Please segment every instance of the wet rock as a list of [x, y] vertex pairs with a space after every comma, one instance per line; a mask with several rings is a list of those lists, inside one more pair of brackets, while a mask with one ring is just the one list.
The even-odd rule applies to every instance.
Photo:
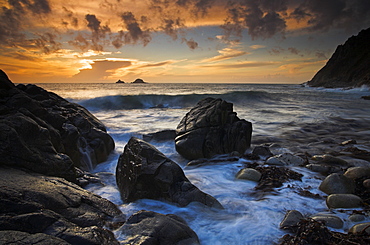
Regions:
[[351, 194], [332, 194], [328, 196], [326, 200], [326, 203], [329, 208], [354, 208], [361, 207], [362, 205], [362, 199], [359, 197], [355, 195]]
[[261, 178], [261, 176], [262, 174], [258, 171], [252, 168], [246, 168], [239, 171], [236, 176], [237, 179], [249, 180], [258, 182]]
[[342, 228], [344, 224], [343, 220], [339, 217], [333, 214], [321, 213], [317, 213], [319, 214], [312, 215], [311, 218], [317, 221], [321, 221], [325, 223], [326, 226], [331, 227], [336, 229], [340, 229]]
[[35, 174], [27, 173], [23, 171], [9, 168], [0, 168], [0, 197], [2, 201], [0, 203], [0, 230], [12, 230], [30, 233], [43, 233], [57, 237], [73, 244], [117, 244], [113, 234], [102, 227], [112, 226], [125, 220], [124, 216], [118, 208], [109, 201], [83, 189], [76, 185], [61, 178], [46, 176], [39, 174]]
[[365, 232], [366, 234], [370, 234], [370, 222], [365, 222], [367, 223], [363, 223], [357, 224], [353, 226], [349, 229], [349, 233], [357, 234]]
[[174, 140], [176, 135], [176, 131], [174, 130], [163, 130], [161, 131], [144, 135], [143, 136], [143, 140], [149, 142], [153, 140], [156, 141], [160, 142], [163, 141], [167, 141]]
[[318, 164], [309, 164], [305, 166], [307, 168], [314, 172], [318, 172], [325, 175], [333, 173], [337, 173], [342, 171], [342, 169], [340, 167], [328, 165]]
[[348, 178], [341, 174], [335, 173], [333, 173], [326, 177], [321, 184], [320, 183], [319, 189], [327, 194], [345, 194], [354, 193], [355, 189], [355, 185], [354, 181]]
[[280, 165], [278, 166], [290, 165], [299, 166], [305, 163], [305, 160], [302, 158], [298, 156], [296, 156], [290, 153], [284, 153], [279, 155], [271, 157], [266, 160], [266, 164], [273, 165]]
[[291, 228], [289, 227], [295, 226], [304, 218], [302, 214], [299, 211], [295, 210], [289, 210], [285, 215], [285, 216], [281, 223], [280, 224], [280, 229]]
[[175, 142], [178, 153], [187, 159], [192, 160], [202, 158], [210, 158], [216, 155], [229, 153], [236, 151], [242, 154], [250, 147], [252, 131], [252, 124], [248, 121], [239, 119], [233, 109], [233, 104], [227, 102], [221, 99], [207, 98], [198, 102], [198, 104], [188, 112], [179, 124], [176, 130], [176, 135]]
[[349, 216], [348, 219], [353, 222], [360, 222], [364, 220], [365, 220], [365, 216], [361, 214], [353, 214]]
[[176, 244], [187, 245], [200, 244], [196, 234], [186, 223], [183, 219], [178, 216], [170, 214], [166, 215], [161, 214], [150, 211], [139, 211], [131, 216], [120, 230], [125, 235], [126, 239], [123, 243], [126, 244], [135, 244], [139, 245], [150, 244], [160, 244], [167, 245]]
[[319, 161], [321, 163], [333, 165], [343, 166], [347, 166], [349, 165], [348, 162], [340, 158], [331, 156], [332, 155], [316, 155], [312, 157], [312, 160]]
[[0, 139], [2, 143], [0, 147], [1, 165], [23, 168], [43, 174], [65, 178], [71, 181], [75, 181], [75, 166], [88, 171], [97, 164], [105, 160], [114, 148], [114, 141], [106, 132], [104, 125], [95, 117], [83, 107], [68, 101], [35, 85], [26, 85], [8, 86], [12, 82], [3, 75], [0, 79], [0, 84], [8, 84], [0, 90], [1, 97], [0, 102]]
[[363, 186], [368, 189], [370, 189], [370, 179], [365, 179], [363, 182]]
[[355, 179], [365, 177], [370, 177], [370, 167], [352, 167], [348, 169], [347, 170], [344, 174], [344, 176], [350, 179]]
[[264, 145], [260, 145], [262, 146], [257, 146], [253, 149], [252, 154], [255, 155], [260, 156], [264, 158], [267, 158], [273, 156], [273, 154], [271, 152], [269, 147]]
[[221, 204], [213, 197], [201, 191], [186, 178], [181, 167], [161, 153], [155, 147], [144, 141], [134, 137], [132, 137], [125, 147], [124, 151], [119, 158], [116, 170], [116, 180], [122, 198], [125, 202], [129, 202], [144, 198], [162, 200], [176, 203], [181, 206], [185, 206], [192, 202], [199, 202], [211, 207], [222, 208]]
[[32, 234], [25, 232], [10, 230], [3, 230], [5, 231], [0, 231], [0, 244], [5, 244], [30, 245], [28, 244], [37, 245], [51, 245], [49, 244], [58, 245], [67, 245], [71, 244], [67, 242], [62, 239], [45, 234], [41, 233]]

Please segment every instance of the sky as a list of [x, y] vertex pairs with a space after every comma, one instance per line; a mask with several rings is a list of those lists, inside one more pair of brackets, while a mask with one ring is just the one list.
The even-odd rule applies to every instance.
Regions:
[[298, 84], [310, 80], [318, 70], [324, 66], [339, 44], [343, 44], [349, 37], [370, 26], [370, 0], [130, 0], [91, 0], [87, 1], [65, 0], [0, 0], [0, 69], [4, 70], [14, 83], [111, 83], [120, 80], [131, 82], [138, 78], [150, 83], [287, 83]]

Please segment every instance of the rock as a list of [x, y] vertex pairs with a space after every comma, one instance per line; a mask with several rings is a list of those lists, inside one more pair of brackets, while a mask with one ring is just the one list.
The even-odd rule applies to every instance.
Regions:
[[370, 189], [370, 179], [367, 179], [363, 181], [363, 186], [368, 189]]
[[315, 74], [311, 81], [307, 82], [308, 86], [319, 87], [359, 87], [363, 85], [370, 85], [370, 48], [368, 44], [370, 43], [370, 27], [369, 29], [363, 30], [356, 36], [352, 36], [346, 41], [344, 45], [339, 45], [332, 56], [323, 68]]
[[7, 90], [15, 88], [15, 85], [10, 81], [8, 77], [4, 71], [0, 69], [0, 89], [1, 89]]
[[370, 100], [370, 96], [362, 96], [361, 98], [365, 100]]
[[321, 221], [325, 223], [326, 226], [337, 229], [341, 229], [342, 228], [344, 224], [343, 220], [339, 217], [333, 214], [321, 213], [317, 213], [319, 214], [312, 215], [311, 218], [317, 221]]
[[116, 180], [122, 198], [125, 202], [129, 202], [144, 198], [162, 200], [176, 203], [181, 206], [185, 206], [192, 202], [199, 202], [211, 207], [222, 208], [221, 204], [213, 197], [201, 191], [191, 183], [185, 176], [181, 167], [161, 153], [155, 147], [144, 141], [134, 137], [132, 137], [125, 147], [124, 151], [119, 158], [116, 170]]
[[355, 195], [351, 194], [332, 194], [327, 197], [326, 202], [328, 208], [357, 208], [362, 206], [362, 199], [359, 197]]
[[365, 233], [370, 234], [370, 222], [365, 222], [367, 223], [363, 223], [357, 224], [351, 227], [348, 232], [354, 234], [359, 234], [363, 232], [367, 232]]
[[[107, 226], [115, 227], [124, 221], [125, 217], [117, 207], [109, 201], [83, 189], [76, 185], [62, 178], [46, 176], [34, 173], [27, 173], [21, 170], [0, 167], [0, 196], [1, 200], [0, 205], [0, 230], [7, 230], [20, 231], [30, 233], [42, 233], [60, 238], [72, 244], [119, 244], [114, 237], [113, 233], [103, 228]], [[17, 234], [22, 238], [23, 234]]]
[[347, 194], [354, 193], [355, 189], [355, 185], [354, 181], [348, 178], [341, 174], [335, 173], [333, 173], [326, 177], [321, 184], [320, 183], [319, 189], [327, 194]]
[[176, 244], [187, 245], [200, 244], [196, 234], [186, 223], [183, 219], [175, 215], [170, 214], [166, 215], [161, 214], [150, 211], [139, 211], [131, 216], [120, 230], [125, 235], [126, 239], [123, 243], [126, 244], [160, 244], [167, 245]]
[[252, 154], [255, 155], [261, 156], [266, 158], [271, 157], [274, 155], [271, 152], [269, 147], [264, 145], [260, 145], [262, 146], [257, 146], [253, 149]]
[[279, 155], [271, 157], [266, 160], [266, 164], [273, 165], [280, 165], [278, 166], [290, 165], [299, 166], [305, 163], [305, 160], [302, 158], [298, 156], [296, 156], [290, 153], [284, 153]]
[[328, 165], [320, 164], [309, 164], [305, 166], [307, 168], [314, 172], [318, 172], [323, 174], [325, 175], [333, 173], [336, 173], [342, 171], [342, 169], [340, 167]]
[[82, 106], [69, 102], [55, 94], [34, 85], [26, 85], [20, 84], [15, 87], [2, 71], [0, 84], [4, 85], [0, 89], [0, 139], [3, 143], [0, 147], [1, 165], [24, 168], [29, 170], [48, 175], [62, 177], [75, 182], [75, 175], [74, 168], [78, 167], [86, 170], [90, 170], [99, 163], [106, 160], [109, 154], [114, 148], [114, 141], [107, 133], [103, 124]]
[[135, 84], [143, 84], [147, 83], [143, 81], [145, 80], [139, 78], [137, 79], [131, 83]]
[[41, 233], [32, 234], [25, 232], [10, 230], [3, 230], [5, 231], [0, 231], [0, 244], [7, 244], [28, 245], [30, 244], [35, 245], [51, 245], [49, 244], [58, 245], [67, 245], [71, 244], [67, 242], [62, 239], [45, 234]]
[[149, 142], [153, 140], [156, 141], [160, 142], [163, 141], [167, 141], [174, 140], [176, 136], [176, 131], [174, 130], [163, 130], [161, 131], [144, 135], [143, 136], [143, 140]]
[[370, 167], [352, 167], [348, 169], [347, 170], [344, 174], [344, 176], [350, 179], [352, 179], [354, 180], [358, 178], [366, 177], [370, 177]]
[[360, 222], [364, 220], [365, 220], [365, 216], [361, 214], [353, 214], [349, 216], [348, 219], [353, 222]]
[[236, 176], [237, 179], [249, 180], [258, 182], [261, 178], [261, 173], [258, 171], [252, 168], [246, 168], [239, 171]]
[[335, 165], [344, 166], [348, 166], [348, 162], [340, 158], [335, 157], [328, 155], [323, 155], [322, 158], [321, 162], [326, 164]]
[[119, 79], [116, 83], [118, 84], [122, 84], [125, 83], [125, 82]]
[[250, 147], [252, 131], [252, 124], [248, 121], [239, 119], [233, 109], [233, 104], [220, 99], [208, 98], [198, 101], [198, 104], [188, 112], [179, 124], [176, 130], [176, 136], [175, 141], [176, 145], [176, 149], [180, 155], [187, 159], [192, 160], [202, 158], [210, 158], [216, 155], [229, 153], [236, 151], [242, 154]]
[[289, 210], [285, 215], [285, 216], [281, 223], [280, 224], [280, 229], [283, 229], [288, 228], [294, 226], [295, 226], [304, 218], [302, 214], [299, 211], [295, 210]]
[[195, 244], [199, 244], [199, 240], [197, 235], [186, 223], [183, 219], [178, 216], [171, 214], [165, 215], [150, 211], [139, 211], [131, 216], [120, 230], [125, 235], [126, 239], [123, 243], [126, 244], [161, 244], [165, 245], [176, 244], [190, 245]]

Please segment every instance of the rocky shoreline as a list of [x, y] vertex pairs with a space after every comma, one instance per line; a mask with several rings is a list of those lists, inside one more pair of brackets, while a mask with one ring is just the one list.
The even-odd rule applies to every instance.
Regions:
[[[214, 210], [223, 208], [216, 198], [200, 190], [187, 179], [181, 167], [156, 149], [149, 141], [175, 141], [178, 152], [184, 157], [190, 160], [187, 167], [196, 168], [220, 162], [244, 160], [245, 164], [235, 176], [235, 180], [257, 182], [253, 192], [258, 196], [268, 195], [288, 181], [302, 181], [302, 175], [296, 168], [306, 168], [316, 173], [322, 182], [319, 188], [324, 194], [315, 194], [307, 190], [296, 190], [300, 195], [311, 198], [326, 200], [327, 212], [314, 214], [303, 214], [295, 210], [288, 210], [279, 227], [290, 233], [281, 238], [280, 244], [362, 244], [369, 243], [370, 225], [369, 221], [370, 187], [370, 152], [361, 146], [368, 144], [370, 136], [361, 134], [348, 135], [348, 128], [342, 130], [340, 125], [363, 126], [362, 122], [350, 121], [337, 124], [334, 119], [319, 131], [315, 131], [317, 125], [307, 125], [296, 133], [284, 136], [277, 142], [290, 151], [276, 153], [277, 144], [266, 138], [251, 139], [253, 124], [237, 117], [232, 104], [220, 99], [208, 98], [201, 101], [183, 117], [176, 131], [168, 130], [143, 136], [143, 140], [132, 137], [119, 158], [115, 177], [123, 201], [128, 202], [146, 198], [172, 203], [182, 207], [194, 201]], [[0, 71], [0, 155], [0, 194], [2, 201], [0, 205], [0, 244], [119, 244], [113, 233], [125, 235], [122, 244], [200, 244], [197, 235], [181, 217], [142, 210], [127, 218], [115, 204], [82, 188], [90, 183], [100, 183], [99, 177], [88, 172], [106, 159], [114, 148], [114, 142], [101, 122], [83, 107], [69, 102], [55, 94], [46, 91], [34, 85], [14, 85], [7, 77], [5, 73]], [[314, 134], [318, 141], [305, 144], [306, 148], [298, 147], [293, 143], [303, 141]], [[350, 226], [347, 233], [338, 233], [329, 229], [341, 229]], [[328, 138], [334, 131], [337, 137]]]

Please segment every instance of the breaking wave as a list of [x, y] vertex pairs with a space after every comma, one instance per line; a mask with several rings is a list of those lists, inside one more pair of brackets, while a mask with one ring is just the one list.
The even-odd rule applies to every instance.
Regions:
[[278, 94], [273, 94], [262, 91], [240, 91], [236, 92], [232, 92], [223, 94], [193, 94], [171, 95], [160, 94], [160, 95], [153, 94], [133, 95], [119, 95], [99, 97], [86, 100], [78, 101], [79, 104], [91, 110], [117, 110], [138, 109], [161, 108], [184, 108], [193, 107], [199, 100], [209, 97], [220, 98], [233, 103], [237, 103], [242, 105], [246, 103], [269, 103], [273, 100], [277, 100], [279, 96]]

